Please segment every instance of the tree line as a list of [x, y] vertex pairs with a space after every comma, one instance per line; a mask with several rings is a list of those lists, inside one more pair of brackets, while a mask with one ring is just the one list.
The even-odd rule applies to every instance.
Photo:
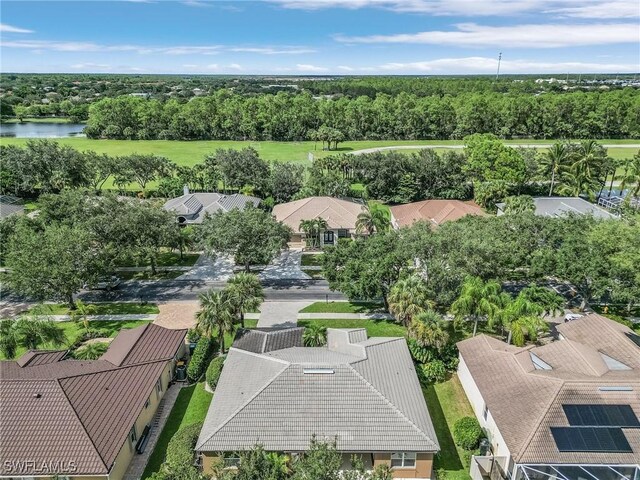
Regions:
[[318, 139], [319, 132], [336, 129], [345, 140], [426, 139], [460, 139], [475, 133], [491, 133], [502, 138], [522, 137], [552, 139], [583, 138], [637, 138], [640, 134], [640, 96], [636, 90], [629, 88], [624, 90], [556, 93], [536, 96], [528, 93], [461, 92], [457, 95], [423, 96], [402, 92], [394, 96], [378, 92], [373, 99], [368, 96], [331, 98], [315, 97], [307, 92], [252, 95], [242, 95], [229, 90], [218, 90], [210, 95], [193, 98], [186, 103], [175, 99], [161, 100], [125, 96], [103, 99], [91, 105], [85, 133], [91, 138], [192, 140], [198, 139], [299, 141]]

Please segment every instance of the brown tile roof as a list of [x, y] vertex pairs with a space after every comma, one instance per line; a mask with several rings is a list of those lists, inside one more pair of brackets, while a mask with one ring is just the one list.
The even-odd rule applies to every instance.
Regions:
[[58, 362], [66, 356], [67, 352], [66, 350], [58, 351], [46, 351], [30, 350], [21, 356], [17, 361], [18, 365], [22, 367], [29, 365], [32, 366]]
[[467, 215], [476, 215], [483, 216], [487, 214], [476, 204], [470, 201], [466, 202], [458, 200], [437, 200], [433, 199], [390, 207], [391, 213], [394, 219], [397, 228], [406, 226], [410, 226], [417, 221], [426, 221], [435, 227], [445, 222], [457, 220]]
[[[626, 429], [625, 433], [634, 453], [630, 454], [559, 453], [551, 435], [550, 426], [568, 426], [561, 404], [618, 403], [629, 404], [640, 418], [640, 348], [628, 337], [633, 333], [630, 329], [599, 315], [593, 314], [557, 327], [564, 339], [539, 347], [514, 347], [482, 334], [458, 343], [460, 354], [472, 376], [515, 461], [519, 462], [568, 463], [636, 463], [640, 454], [640, 430]], [[609, 370], [600, 353], [608, 355], [631, 368], [626, 370]], [[551, 366], [551, 370], [536, 370], [532, 360], [532, 354]], [[598, 388], [607, 387], [632, 387], [632, 392], [604, 392]]]
[[184, 340], [187, 333], [186, 329], [175, 330], [166, 328], [153, 324], [147, 324], [136, 328], [127, 330], [121, 330], [118, 335], [111, 343], [108, 350], [101, 358], [118, 366], [129, 365], [161, 359], [169, 359], [173, 357]]
[[[166, 364], [173, 357], [183, 341], [187, 330], [170, 330], [154, 325], [149, 325], [132, 332], [124, 332], [123, 339], [116, 345], [118, 356], [111, 352], [111, 359], [119, 358], [121, 365], [116, 365], [102, 358], [94, 361], [64, 360], [60, 352], [38, 352], [26, 354], [18, 361], [0, 361], [0, 475], [15, 473], [7, 470], [7, 462], [26, 460], [37, 463], [28, 465], [23, 475], [38, 475], [37, 466], [47, 462], [76, 461], [76, 475], [108, 474], [113, 465], [117, 454], [126, 440], [131, 427], [142, 410]], [[34, 393], [40, 393], [40, 398], [33, 397]]]
[[322, 218], [327, 221], [329, 228], [336, 229], [349, 229], [354, 230], [356, 227], [357, 216], [361, 213], [367, 211], [367, 207], [360, 201], [355, 199], [347, 199], [328, 197], [311, 197], [291, 202], [276, 205], [273, 209], [273, 214], [277, 220], [287, 225], [295, 232], [300, 233], [300, 224], [302, 220], [310, 220], [318, 218]]

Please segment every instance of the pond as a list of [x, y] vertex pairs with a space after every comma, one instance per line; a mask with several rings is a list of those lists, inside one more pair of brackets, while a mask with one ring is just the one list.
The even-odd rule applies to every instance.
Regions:
[[33, 138], [59, 138], [66, 137], [85, 136], [82, 132], [85, 126], [83, 123], [68, 123], [27, 122], [23, 123], [8, 123], [0, 124], [0, 137]]

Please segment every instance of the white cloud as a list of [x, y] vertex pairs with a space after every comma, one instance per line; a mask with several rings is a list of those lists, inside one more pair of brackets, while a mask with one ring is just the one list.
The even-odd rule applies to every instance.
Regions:
[[339, 70], [346, 72], [352, 72], [356, 70], [352, 67], [343, 65], [340, 65], [336, 68]]
[[328, 70], [327, 68], [309, 64], [296, 64], [296, 69], [301, 72], [327, 72]]
[[71, 65], [72, 70], [73, 69], [80, 70], [92, 70], [90, 69], [99, 70], [107, 70], [111, 68], [111, 65], [106, 64], [86, 63], [80, 63], [78, 64]]
[[[377, 70], [391, 73], [432, 73], [436, 74], [485, 73], [496, 73], [498, 59], [485, 57], [466, 57], [464, 58], [447, 58], [425, 61], [402, 63], [389, 63], [378, 66]], [[505, 74], [530, 73], [565, 73], [620, 72], [632, 72], [637, 71], [638, 65], [628, 64], [610, 64], [583, 62], [551, 62], [517, 59], [513, 60], [503, 59], [500, 66], [501, 72]]]
[[5, 33], [33, 33], [33, 30], [26, 29], [6, 24], [0, 24], [0, 32]]
[[354, 36], [335, 35], [335, 40], [345, 43], [360, 43], [367, 44], [378, 43], [407, 44], [426, 44], [465, 47], [485, 47], [490, 46], [503, 47], [550, 48], [629, 43], [638, 43], [639, 27], [634, 23], [565, 25], [567, 24], [531, 24], [495, 27], [468, 23], [454, 25], [458, 30], [444, 31], [427, 31], [416, 33], [385, 35]]
[[267, 55], [290, 54], [301, 54], [312, 53], [316, 52], [316, 50], [304, 47], [236, 47], [232, 47], [228, 50], [233, 52], [248, 53], [255, 53]]
[[229, 65], [228, 68], [235, 70], [242, 70], [242, 66], [241, 65], [236, 63], [233, 63]]
[[[636, 17], [640, 16], [637, 0], [272, 0], [270, 1], [288, 9], [316, 10], [331, 8], [355, 9], [368, 8], [380, 8], [405, 13], [416, 13], [438, 15], [480, 16], [504, 16], [525, 13], [538, 13], [542, 11], [550, 11], [563, 10], [565, 15], [585, 18], [615, 18]], [[604, 17], [600, 13], [605, 12]]]

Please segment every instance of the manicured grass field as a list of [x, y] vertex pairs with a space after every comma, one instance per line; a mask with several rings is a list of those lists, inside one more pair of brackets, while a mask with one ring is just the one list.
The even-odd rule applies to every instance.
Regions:
[[475, 416], [456, 374], [443, 383], [431, 385], [423, 390], [429, 411], [441, 449], [440, 453], [436, 456], [434, 466], [435, 470], [442, 469], [446, 471], [446, 480], [469, 480], [469, 466], [470, 454], [455, 445], [452, 432], [455, 422], [460, 418], [467, 416]]
[[21, 122], [16, 118], [6, 119], [2, 120], [2, 123], [10, 124], [11, 123], [66, 123], [70, 123], [70, 119], [67, 117], [25, 117]]
[[[315, 157], [323, 157], [338, 153], [346, 153], [351, 151], [377, 147], [409, 145], [461, 145], [461, 140], [432, 140], [352, 141], [341, 143], [337, 151], [324, 151], [312, 142], [232, 141], [178, 141], [156, 140], [98, 140], [79, 137], [57, 138], [58, 143], [71, 146], [80, 150], [91, 150], [112, 155], [125, 155], [134, 153], [162, 155], [180, 165], [192, 165], [202, 162], [205, 156], [220, 148], [230, 148], [239, 149], [247, 147], [254, 147], [264, 159], [309, 164], [309, 152]], [[609, 148], [609, 154], [615, 158], [624, 158], [633, 156], [635, 149], [623, 148]], [[1, 138], [0, 145], [23, 145], [29, 139], [23, 138]], [[551, 144], [553, 140], [518, 140], [506, 142], [510, 144]], [[639, 140], [599, 140], [604, 144], [636, 144]]]
[[383, 304], [372, 302], [333, 302], [316, 302], [306, 307], [299, 312], [302, 313], [367, 313], [379, 311], [383, 310]]
[[383, 320], [363, 320], [341, 319], [317, 319], [312, 320], [298, 320], [299, 326], [305, 327], [310, 324], [317, 324], [329, 328], [365, 328], [369, 337], [377, 336], [380, 337], [401, 337], [406, 336], [406, 330], [403, 326], [391, 321]]
[[[106, 302], [102, 303], [94, 303], [95, 311], [94, 315], [109, 315], [132, 314], [156, 314], [160, 312], [156, 303], [133, 303], [127, 302], [123, 303], [111, 302]], [[39, 313], [46, 315], [67, 315], [71, 312], [66, 304], [44, 304], [35, 307]]]
[[[105, 334], [109, 337], [114, 338], [121, 329], [129, 329], [144, 325], [151, 322], [145, 321], [89, 321], [89, 329], [100, 329], [105, 330]], [[74, 342], [78, 335], [84, 330], [84, 326], [80, 322], [67, 321], [62, 322], [57, 323], [63, 331], [69, 345]], [[23, 347], [19, 347], [16, 354], [16, 359], [25, 353], [26, 349]], [[66, 347], [58, 347], [43, 345], [44, 350], [54, 348], [63, 349]], [[0, 352], [0, 360], [4, 359], [3, 355]]]
[[204, 382], [199, 383], [188, 387], [181, 388], [173, 408], [160, 435], [143, 474], [141, 479], [146, 479], [159, 470], [164, 460], [169, 442], [175, 433], [181, 428], [185, 426], [204, 421], [213, 396], [204, 390]]

